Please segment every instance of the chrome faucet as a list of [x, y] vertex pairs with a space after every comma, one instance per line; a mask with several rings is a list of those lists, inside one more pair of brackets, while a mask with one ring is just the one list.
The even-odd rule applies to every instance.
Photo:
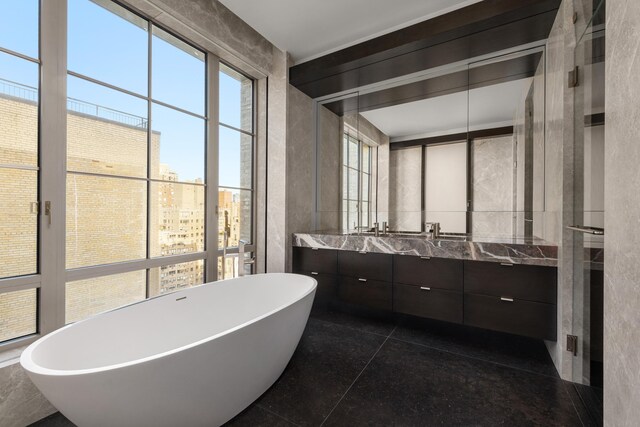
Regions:
[[426, 231], [430, 233], [432, 237], [432, 238], [436, 239], [440, 237], [440, 233], [441, 231], [439, 222], [426, 222], [425, 224], [426, 228], [425, 226]]

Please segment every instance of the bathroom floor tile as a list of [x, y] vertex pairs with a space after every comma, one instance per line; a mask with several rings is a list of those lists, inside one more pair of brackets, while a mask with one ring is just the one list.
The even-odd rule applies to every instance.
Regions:
[[75, 425], [59, 412], [53, 414], [30, 425], [30, 427], [75, 427]]
[[435, 425], [470, 426], [582, 426], [581, 422], [561, 380], [535, 374], [410, 343], [389, 339], [326, 421], [325, 425], [345, 426], [350, 425], [390, 425], [413, 426]]
[[258, 405], [292, 422], [302, 425], [319, 425], [337, 403], [383, 342], [386, 337], [364, 333], [328, 322], [310, 318], [305, 332], [291, 361], [283, 374], [275, 384], [257, 401]]
[[227, 427], [291, 427], [296, 425], [256, 405], [252, 405], [241, 413], [225, 424], [223, 425]]
[[367, 332], [384, 336], [388, 336], [393, 330], [395, 326], [393, 320], [389, 319], [377, 318], [370, 316], [363, 316], [351, 314], [336, 310], [327, 309], [314, 310], [311, 314], [312, 318], [321, 320], [364, 332]]
[[415, 343], [466, 356], [472, 357], [532, 372], [557, 378], [558, 374], [547, 349], [543, 341], [507, 334], [459, 325], [423, 319], [403, 318], [391, 336], [392, 339]]

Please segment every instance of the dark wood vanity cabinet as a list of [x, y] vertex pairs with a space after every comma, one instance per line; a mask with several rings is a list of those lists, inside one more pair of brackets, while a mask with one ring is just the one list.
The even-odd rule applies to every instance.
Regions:
[[556, 267], [549, 267], [473, 261], [464, 261], [464, 323], [473, 326], [542, 339], [555, 340], [557, 333], [556, 325], [557, 271]]
[[318, 284], [314, 301], [314, 305], [325, 305], [329, 303], [336, 297], [338, 284], [337, 267], [337, 251], [335, 250], [293, 247], [293, 272], [299, 274], [307, 275], [316, 279]]
[[293, 247], [293, 272], [314, 277], [318, 282], [315, 304], [324, 304], [336, 300], [385, 312], [392, 312], [462, 324], [541, 339], [556, 340], [556, 312], [557, 268], [549, 267], [490, 262], [349, 251]]
[[392, 282], [393, 260], [392, 255], [366, 252], [338, 251], [338, 273], [339, 277], [338, 294], [339, 299], [345, 302], [379, 310], [392, 311]]
[[394, 255], [393, 282], [393, 312], [457, 323], [463, 323], [463, 264], [461, 260], [438, 258], [398, 255]]

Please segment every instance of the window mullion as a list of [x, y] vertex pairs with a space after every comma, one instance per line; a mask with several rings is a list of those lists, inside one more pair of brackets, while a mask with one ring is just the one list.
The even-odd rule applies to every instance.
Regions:
[[218, 203], [219, 181], [219, 104], [218, 100], [219, 94], [219, 59], [208, 52], [206, 62], [207, 77], [206, 82], [207, 86], [206, 107], [207, 114], [206, 137], [206, 186], [205, 209], [205, 250], [207, 254], [205, 265], [205, 282], [211, 282], [217, 280], [218, 276], [218, 222], [219, 208]]
[[41, 1], [40, 15], [41, 19], [40, 32], [41, 78], [39, 140], [40, 154], [40, 195], [41, 207], [47, 202], [51, 202], [51, 215], [46, 217], [41, 209], [39, 229], [40, 240], [39, 245], [40, 270], [42, 279], [39, 306], [39, 332], [45, 334], [63, 326], [65, 321], [65, 235], [66, 207], [65, 203], [66, 189], [66, 132], [67, 116], [66, 112], [67, 76], [67, 0], [62, 0]]

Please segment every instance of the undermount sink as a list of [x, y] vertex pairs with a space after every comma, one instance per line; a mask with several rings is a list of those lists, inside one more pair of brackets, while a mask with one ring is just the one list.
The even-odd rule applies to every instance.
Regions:
[[[430, 233], [425, 232], [411, 231], [390, 231], [386, 233], [379, 232], [378, 236], [386, 237], [390, 236], [403, 237], [421, 237], [429, 239], [433, 239]], [[462, 233], [441, 233], [435, 240], [444, 240], [467, 241], [469, 236], [468, 234]], [[352, 233], [356, 235], [374, 236], [377, 234], [372, 231], [361, 231], [361, 232]]]

